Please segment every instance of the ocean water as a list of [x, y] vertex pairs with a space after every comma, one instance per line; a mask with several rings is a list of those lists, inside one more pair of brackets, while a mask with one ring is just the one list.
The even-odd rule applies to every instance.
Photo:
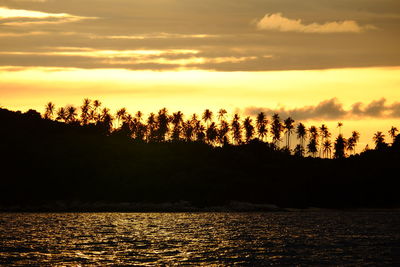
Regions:
[[307, 265], [391, 265], [400, 265], [400, 212], [393, 211], [385, 212], [281, 212], [259, 213], [4, 213], [0, 214], [0, 265], [115, 265], [138, 265], [142, 266], [167, 265], [215, 265], [220, 266]]

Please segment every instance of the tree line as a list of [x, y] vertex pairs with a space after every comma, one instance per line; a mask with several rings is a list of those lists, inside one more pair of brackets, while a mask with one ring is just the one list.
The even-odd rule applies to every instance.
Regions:
[[[86, 126], [90, 125], [102, 130], [106, 135], [118, 135], [127, 137], [137, 141], [148, 142], [202, 142], [213, 146], [236, 145], [247, 144], [255, 140], [266, 142], [270, 139], [270, 144], [273, 149], [287, 152], [302, 157], [307, 156], [326, 158], [342, 158], [355, 154], [360, 135], [359, 131], [352, 131], [351, 137], [345, 138], [341, 132], [342, 123], [338, 122], [339, 133], [332, 143], [332, 133], [324, 123], [318, 127], [314, 125], [307, 127], [301, 122], [296, 123], [293, 118], [280, 119], [279, 114], [273, 114], [270, 119], [264, 112], [259, 112], [255, 118], [248, 116], [243, 119], [236, 112], [230, 120], [225, 109], [220, 109], [216, 114], [207, 108], [200, 116], [195, 113], [186, 119], [181, 111], [170, 113], [166, 108], [162, 108], [156, 113], [151, 113], [145, 118], [142, 112], [138, 111], [133, 115], [129, 113], [126, 108], [121, 108], [114, 114], [98, 100], [85, 99], [79, 108], [72, 105], [57, 108], [53, 102], [47, 102], [43, 115], [44, 119], [60, 121], [69, 124]], [[381, 131], [377, 131], [373, 137], [376, 149], [383, 149], [390, 146], [386, 141], [386, 135]], [[394, 142], [398, 129], [392, 126], [388, 133]], [[292, 136], [296, 137], [297, 141], [295, 145], [291, 144]], [[368, 144], [364, 150], [369, 150]]]

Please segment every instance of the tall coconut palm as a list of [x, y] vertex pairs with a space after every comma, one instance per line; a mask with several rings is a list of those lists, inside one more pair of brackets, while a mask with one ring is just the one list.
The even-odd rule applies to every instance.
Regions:
[[288, 118], [284, 120], [284, 125], [283, 125], [285, 130], [286, 138], [286, 148], [289, 149], [290, 149], [290, 135], [292, 134], [294, 127], [294, 120], [290, 117], [288, 117]]
[[268, 130], [267, 126], [268, 122], [268, 121], [265, 114], [263, 112], [259, 112], [256, 119], [256, 125], [258, 137], [261, 141], [264, 141], [264, 138], [267, 136]]
[[271, 127], [271, 131], [273, 139], [273, 143], [276, 149], [277, 147], [278, 149], [278, 144], [281, 140], [281, 135], [283, 128], [283, 126], [280, 120], [280, 119], [279, 115], [275, 113], [272, 117]]
[[53, 117], [55, 109], [55, 105], [51, 102], [48, 102], [45, 107], [45, 111], [44, 116], [45, 119], [50, 119], [50, 121]]
[[208, 122], [212, 121], [213, 113], [213, 112], [208, 109], [206, 109], [203, 114], [202, 118], [203, 120], [207, 125], [208, 127]]
[[392, 143], [394, 143], [394, 141], [397, 135], [398, 129], [396, 127], [392, 126], [390, 130], [388, 132], [390, 136], [392, 139]]
[[348, 141], [352, 143], [351, 145], [352, 147], [351, 152], [352, 150], [355, 155], [356, 150], [357, 149], [355, 149], [359, 140], [360, 136], [359, 132], [357, 131], [353, 131], [351, 136]]
[[182, 130], [185, 141], [190, 142], [191, 142], [193, 137], [194, 131], [194, 127], [192, 125], [191, 120], [186, 120], [188, 121], [183, 122]]
[[[321, 144], [324, 144], [326, 140], [330, 138], [331, 137], [331, 133], [329, 132], [328, 127], [324, 124], [323, 123], [319, 129], [319, 131], [321, 138]], [[320, 150], [320, 157], [321, 155], [322, 150], [323, 152], [323, 147], [321, 147]]]
[[183, 118], [183, 113], [180, 111], [173, 113], [170, 120], [173, 125], [172, 136], [172, 140], [177, 141], [180, 139], [181, 132], [182, 128]]
[[317, 127], [313, 126], [311, 126], [308, 131], [309, 133], [309, 142], [307, 146], [308, 147], [308, 151], [314, 158], [318, 152], [318, 136], [319, 136]]
[[206, 133], [206, 138], [207, 142], [211, 145], [214, 145], [217, 140], [218, 136], [218, 131], [215, 122], [212, 122], [208, 128], [207, 126]]
[[81, 112], [81, 123], [84, 125], [88, 124], [88, 123], [90, 119], [90, 113], [92, 108], [91, 104], [91, 100], [87, 98], [85, 98], [81, 107], [80, 106]]
[[97, 122], [97, 124], [101, 126], [108, 135], [112, 130], [112, 126], [114, 118], [113, 117], [111, 114], [109, 109], [105, 107], [102, 110], [100, 116], [99, 114], [99, 119]]
[[335, 141], [334, 146], [334, 157], [337, 158], [343, 158], [346, 156], [345, 152], [347, 144], [347, 140], [340, 134], [339, 134]]
[[252, 124], [252, 119], [250, 117], [246, 117], [243, 123], [243, 127], [245, 131], [245, 135], [246, 143], [250, 143], [248, 142], [253, 138], [254, 134], [254, 126]]
[[90, 120], [94, 121], [95, 122], [99, 120], [100, 120], [99, 108], [101, 107], [102, 103], [98, 100], [94, 100], [93, 103], [93, 107], [90, 113]]
[[373, 137], [373, 141], [374, 141], [376, 146], [375, 149], [381, 149], [386, 147], [388, 145], [385, 142], [385, 135], [380, 131], [379, 131], [375, 133]]
[[156, 136], [157, 126], [156, 117], [154, 113], [150, 113], [147, 120], [147, 142], [152, 142], [156, 141]]
[[304, 150], [304, 143], [306, 138], [307, 132], [305, 125], [303, 123], [299, 123], [297, 126], [296, 131], [297, 137], [300, 141], [300, 145]]
[[116, 128], [118, 128], [120, 124], [123, 120], [126, 114], [127, 113], [126, 108], [122, 108], [120, 109], [116, 112], [117, 124]]
[[332, 146], [332, 144], [330, 140], [329, 139], [325, 139], [325, 140], [323, 144], [323, 156], [326, 157], [331, 158]]
[[242, 143], [242, 134], [241, 130], [240, 117], [238, 114], [234, 114], [234, 117], [231, 124], [232, 134], [234, 143], [235, 143], [238, 145]]
[[229, 143], [228, 140], [228, 134], [230, 129], [229, 126], [228, 122], [224, 120], [222, 120], [219, 127], [218, 132], [218, 140], [221, 145], [227, 145]]
[[159, 110], [157, 117], [157, 140], [160, 142], [165, 142], [167, 138], [167, 133], [168, 135], [169, 129], [170, 117], [168, 116], [168, 112], [166, 108], [162, 108], [164, 109]]
[[316, 139], [312, 138], [309, 141], [308, 145], [307, 143], [307, 149], [310, 154], [314, 157], [315, 157], [318, 151], [318, 144]]
[[227, 113], [228, 112], [224, 109], [220, 109], [218, 112], [218, 120], [220, 121], [224, 120]]
[[66, 122], [68, 123], [72, 123], [76, 121], [77, 111], [76, 107], [75, 107], [71, 105], [70, 105], [66, 107]]
[[62, 121], [66, 122], [67, 111], [66, 110], [64, 107], [60, 107], [57, 111], [57, 116], [56, 120], [58, 121]]

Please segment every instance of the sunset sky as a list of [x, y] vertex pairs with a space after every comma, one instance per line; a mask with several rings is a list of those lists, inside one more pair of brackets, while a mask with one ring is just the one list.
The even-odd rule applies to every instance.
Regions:
[[207, 108], [217, 111], [221, 108], [247, 116], [263, 111], [271, 115], [277, 111], [283, 118], [291, 116], [307, 125], [327, 123], [334, 135], [338, 134], [337, 121], [344, 122], [343, 133], [348, 136], [353, 129], [361, 132], [360, 150], [367, 143], [372, 143], [372, 136], [378, 129], [387, 132], [392, 125], [400, 127], [400, 0], [303, 0], [150, 0], [0, 0], [0, 107], [25, 111], [31, 107], [40, 111], [49, 100], [60, 106], [68, 104], [80, 105], [83, 98], [99, 99], [113, 110], [124, 106], [132, 113], [138, 110], [148, 113], [166, 107], [171, 111], [181, 110], [188, 115], [194, 112], [200, 113]]

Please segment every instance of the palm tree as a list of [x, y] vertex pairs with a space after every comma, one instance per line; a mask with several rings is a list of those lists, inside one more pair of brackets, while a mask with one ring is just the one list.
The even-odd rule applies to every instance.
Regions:
[[225, 145], [229, 143], [228, 140], [228, 134], [230, 129], [229, 126], [228, 122], [224, 120], [222, 120], [220, 124], [220, 126], [218, 130], [218, 138], [219, 142], [221, 145]]
[[147, 142], [152, 142], [156, 141], [156, 134], [157, 126], [156, 117], [154, 113], [150, 113], [148, 118], [147, 121]]
[[99, 100], [94, 100], [93, 103], [93, 107], [90, 113], [90, 119], [93, 121], [98, 121], [100, 119], [100, 115], [98, 114], [98, 110], [102, 104]]
[[66, 107], [66, 122], [71, 123], [75, 122], [76, 121], [76, 117], [78, 114], [77, 115], [77, 110], [74, 106], [70, 105]]
[[186, 122], [183, 122], [182, 130], [183, 132], [184, 139], [188, 142], [192, 141], [194, 131], [194, 127], [192, 125], [191, 120], [187, 120]]
[[297, 137], [300, 141], [300, 145], [304, 150], [304, 144], [307, 133], [307, 131], [305, 125], [303, 123], [299, 123], [296, 130]]
[[348, 138], [347, 143], [347, 148], [346, 146], [347, 150], [351, 153], [350, 154], [354, 151], [352, 150], [355, 150], [355, 143], [356, 143], [355, 139], [351, 136], [352, 137]]
[[246, 139], [246, 143], [249, 143], [252, 138], [253, 138], [254, 134], [254, 127], [252, 123], [252, 119], [250, 117], [246, 117], [248, 118], [245, 118], [243, 123], [243, 127], [245, 131]]
[[215, 145], [214, 144], [218, 137], [218, 131], [215, 122], [212, 122], [208, 128], [207, 127], [206, 134], [206, 138], [207, 142], [211, 145]]
[[173, 113], [172, 118], [171, 116], [171, 121], [173, 125], [172, 136], [172, 140], [177, 141], [180, 139], [181, 129], [182, 129], [183, 117], [183, 113], [180, 111]]
[[[319, 129], [320, 134], [321, 138], [321, 142], [323, 145], [325, 141], [329, 138], [330, 138], [331, 134], [328, 129], [328, 127], [324, 124], [323, 123]], [[322, 146], [320, 150], [320, 154], [321, 156], [321, 151], [323, 150]]]
[[260, 141], [264, 141], [264, 139], [267, 135], [268, 131], [267, 127], [268, 121], [265, 114], [262, 112], [260, 112], [257, 116], [256, 122], [256, 126], [258, 135], [258, 138], [262, 140]]
[[101, 126], [105, 133], [110, 133], [112, 129], [112, 124], [114, 119], [110, 113], [110, 111], [108, 108], [104, 107], [100, 115], [99, 114], [99, 119], [97, 122], [97, 124]]
[[282, 141], [281, 140], [281, 133], [283, 129], [282, 123], [280, 122], [280, 118], [278, 114], [275, 113], [272, 117], [271, 131], [273, 138], [273, 142], [276, 149], [278, 146], [278, 142]]
[[323, 156], [326, 157], [331, 158], [331, 152], [332, 144], [330, 140], [328, 139], [326, 139], [323, 144]]
[[379, 131], [374, 134], [373, 141], [375, 142], [376, 148], [374, 149], [381, 149], [386, 147], [388, 145], [385, 142], [385, 135], [380, 131]]
[[157, 117], [157, 140], [160, 142], [165, 142], [168, 134], [169, 130], [170, 117], [168, 116], [168, 112], [166, 108], [162, 108], [164, 109], [159, 110]]
[[284, 127], [286, 135], [286, 148], [289, 149], [290, 149], [290, 136], [293, 131], [294, 127], [293, 122], [294, 124], [294, 120], [290, 117], [288, 117], [288, 118], [284, 120]]
[[116, 114], [117, 121], [117, 125], [116, 128], [118, 128], [118, 125], [119, 127], [121, 121], [123, 120], [125, 115], [126, 115], [127, 111], [126, 113], [126, 108], [122, 108], [118, 110]]
[[61, 120], [65, 122], [66, 122], [66, 118], [67, 114], [66, 109], [64, 107], [60, 107], [57, 111], [57, 116], [56, 120], [58, 121]]
[[335, 141], [334, 146], [335, 151], [334, 153], [334, 157], [337, 158], [343, 158], [345, 157], [345, 153], [347, 142], [345, 138], [340, 134], [339, 134]]
[[310, 139], [308, 144], [307, 147], [308, 152], [314, 157], [315, 157], [318, 151], [318, 144], [316, 139], [312, 138], [313, 139]]
[[81, 121], [83, 125], [89, 124], [88, 123], [90, 119], [90, 112], [92, 107], [91, 106], [91, 100], [87, 98], [85, 98], [81, 107]]
[[221, 121], [225, 119], [225, 114], [226, 116], [227, 112], [225, 109], [220, 109], [218, 112], [218, 120]]
[[308, 148], [308, 152], [312, 154], [313, 157], [315, 157], [317, 152], [318, 152], [318, 131], [317, 127], [313, 126], [311, 126], [308, 131], [309, 133], [309, 142], [307, 146]]
[[54, 114], [55, 106], [52, 102], [48, 102], [45, 107], [45, 111], [44, 116], [45, 119], [52, 119], [52, 118]]
[[241, 131], [240, 118], [238, 114], [234, 114], [234, 117], [231, 124], [232, 133], [234, 142], [238, 145], [241, 144], [242, 140], [242, 135]]
[[355, 153], [355, 148], [359, 140], [360, 136], [359, 132], [357, 131], [353, 131], [351, 136], [348, 141], [349, 143], [350, 151], [353, 151], [354, 155]]
[[202, 118], [207, 124], [208, 126], [208, 122], [212, 120], [213, 112], [208, 109], [206, 109], [203, 114]]
[[397, 135], [398, 129], [396, 127], [392, 126], [390, 130], [388, 132], [390, 136], [392, 139], [392, 144], [393, 144], [395, 139]]

